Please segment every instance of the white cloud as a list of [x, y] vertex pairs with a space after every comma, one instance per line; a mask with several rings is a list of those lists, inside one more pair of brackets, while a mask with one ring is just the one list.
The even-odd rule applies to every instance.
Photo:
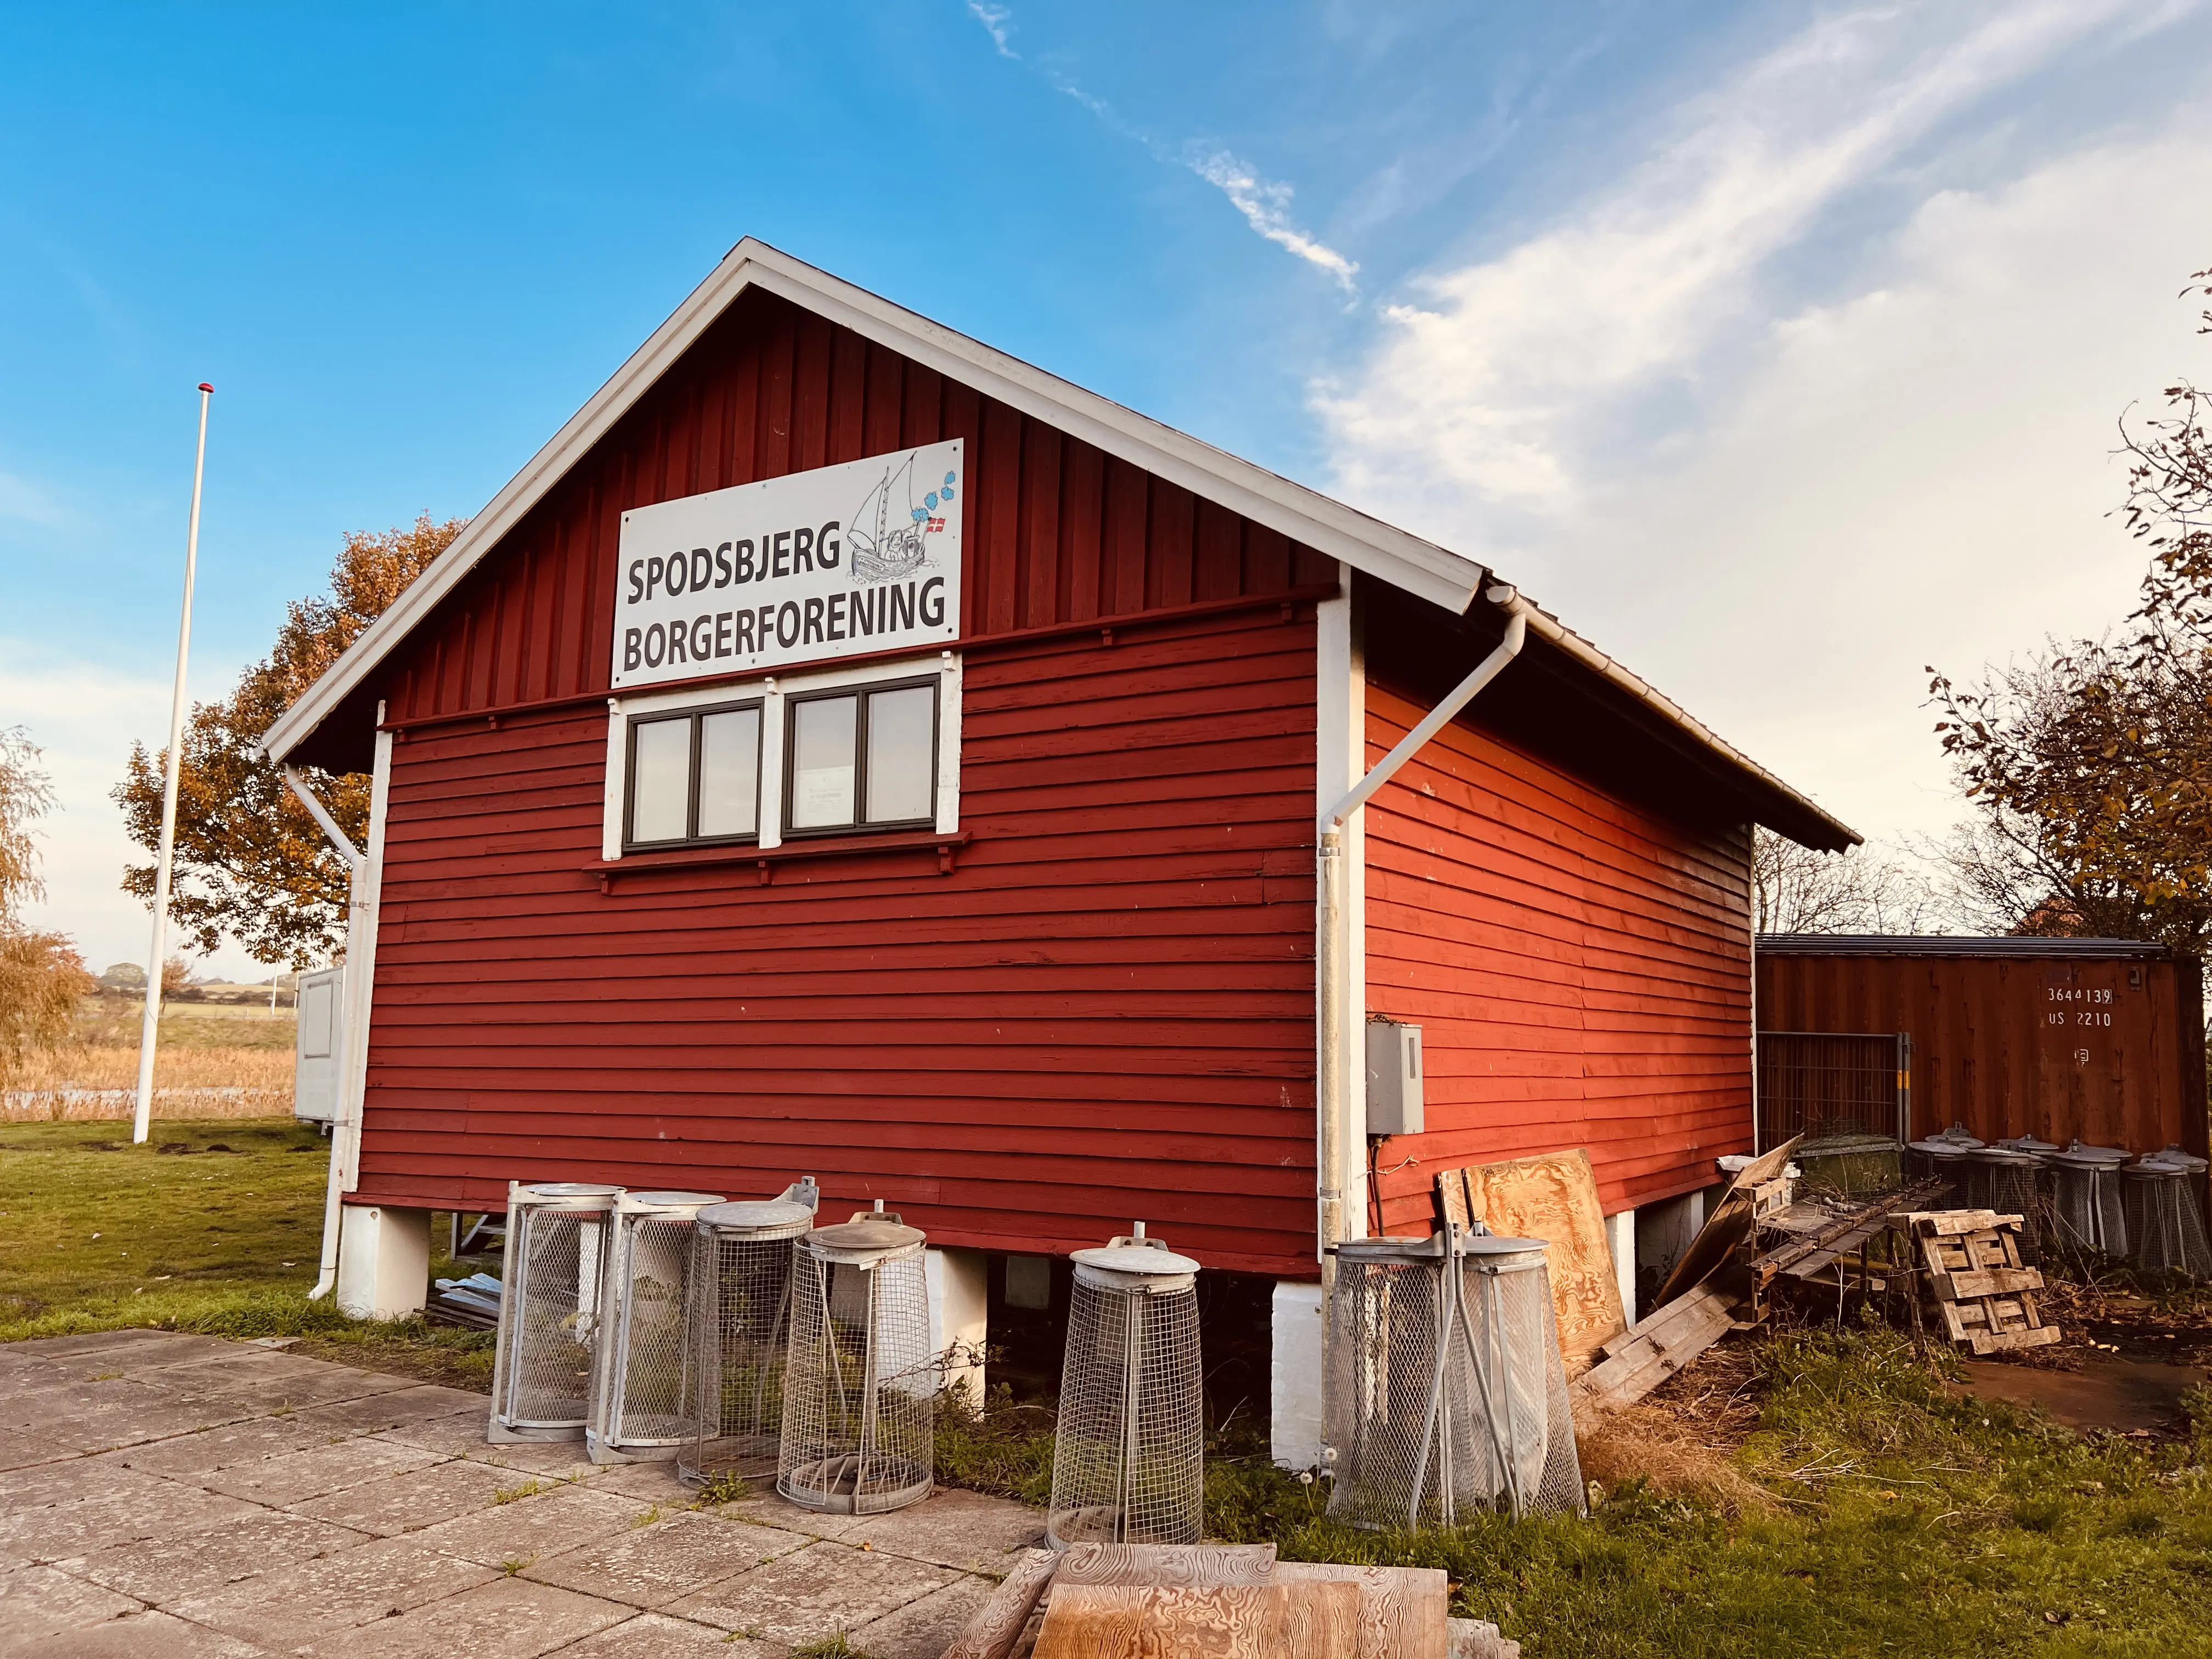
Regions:
[[48, 527], [57, 527], [73, 521], [76, 516], [67, 507], [34, 483], [18, 475], [0, 471], [0, 518], [9, 518]]
[[[1481, 556], [1791, 781], [1867, 831], [1938, 830], [1960, 816], [1923, 704], [1926, 663], [1960, 674], [2058, 636], [2098, 634], [2130, 610], [2143, 555], [2107, 516], [2125, 487], [2112, 451], [2119, 410], [2187, 373], [2212, 380], [2181, 282], [2212, 258], [2201, 202], [2212, 198], [2212, 100], [2172, 92], [2130, 130], [2059, 143], [2010, 88], [2034, 70], [2106, 46], [2133, 13], [2087, 4], [1974, 12], [1954, 40], [1927, 38], [1961, 13], [1905, 9], [1826, 20], [1682, 112], [1650, 159], [1516, 247], [1435, 278], [1420, 306], [1402, 308], [1358, 374], [1322, 397], [1337, 485], [1362, 505]], [[1948, 121], [1984, 172], [1969, 190], [1906, 148]], [[1778, 255], [1800, 271], [1818, 262], [1830, 292], [1816, 301], [1784, 294]], [[1820, 216], [1869, 180], [1884, 187], [1854, 199], [1849, 242]]]
[[1359, 265], [1297, 227], [1289, 215], [1293, 191], [1288, 185], [1264, 180], [1252, 167], [1225, 150], [1195, 149], [1187, 162], [1192, 171], [1222, 191], [1258, 234], [1330, 274], [1348, 292]]
[[1419, 302], [1388, 308], [1389, 337], [1349, 387], [1322, 394], [1340, 488], [1362, 498], [1419, 501], [1422, 517], [1467, 520], [1471, 502], [1516, 512], [1554, 513], [1574, 499], [1591, 447], [1620, 404], [1686, 371], [1742, 328], [1763, 264], [1801, 239], [1820, 214], [1946, 120], [2133, 13], [2124, 0], [2046, 0], [2002, 8], [1885, 8], [1826, 16], [1747, 67], [1726, 86], [1680, 108], [1648, 161], [1555, 226], [1498, 255], [1425, 280]]
[[1010, 39], [1013, 23], [1012, 13], [1006, 7], [988, 3], [981, 0], [968, 0], [968, 9], [989, 35], [999, 55], [1008, 59], [1018, 59], [1021, 55], [1011, 48]]
[[[117, 961], [143, 962], [149, 940], [149, 917], [146, 905], [120, 890], [125, 864], [147, 860], [125, 831], [120, 808], [109, 798], [134, 738], [157, 745], [167, 738], [170, 682], [62, 655], [26, 640], [0, 638], [0, 725], [23, 726], [45, 751], [42, 762], [53, 783], [59, 803], [39, 830], [48, 899], [28, 910], [34, 926], [74, 936], [95, 972]], [[198, 696], [219, 695], [236, 672], [236, 665], [209, 664], [191, 675]], [[210, 962], [213, 970], [247, 977], [266, 975], [242, 951], [228, 947]]]

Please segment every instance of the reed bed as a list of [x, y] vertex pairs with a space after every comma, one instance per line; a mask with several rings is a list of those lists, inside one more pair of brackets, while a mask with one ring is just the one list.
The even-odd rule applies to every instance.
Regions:
[[[231, 1119], [288, 1115], [293, 1105], [293, 1057], [289, 1049], [240, 1046], [190, 1047], [164, 1043], [157, 1052], [153, 1116], [180, 1119]], [[134, 1045], [73, 1045], [33, 1056], [0, 1088], [0, 1122], [124, 1120], [133, 1115], [139, 1053]]]

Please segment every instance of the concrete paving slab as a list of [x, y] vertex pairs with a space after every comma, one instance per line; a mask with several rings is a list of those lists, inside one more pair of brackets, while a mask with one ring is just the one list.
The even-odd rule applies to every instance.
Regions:
[[[521, 1443], [495, 1445], [484, 1443], [479, 1423], [477, 1443], [466, 1455], [477, 1460], [491, 1462], [526, 1473], [569, 1480], [589, 1479], [605, 1472], [603, 1467], [589, 1462], [581, 1441], [563, 1443]], [[393, 1438], [407, 1431], [393, 1431]]]
[[301, 1425], [295, 1417], [262, 1417], [110, 1452], [99, 1462], [154, 1474], [178, 1476], [206, 1474], [331, 1443], [331, 1431]]
[[291, 1510], [380, 1536], [396, 1536], [494, 1506], [500, 1492], [517, 1491], [520, 1484], [514, 1472], [463, 1460], [451, 1460], [417, 1470], [380, 1478], [288, 1505]]
[[0, 1473], [0, 1516], [104, 1495], [123, 1497], [149, 1492], [162, 1484], [152, 1475], [131, 1469], [106, 1459], [78, 1457]]
[[272, 1408], [282, 1404], [301, 1408], [420, 1387], [417, 1379], [386, 1375], [277, 1352], [251, 1351], [217, 1358], [195, 1360], [163, 1370], [159, 1376], [174, 1385], [244, 1396]]
[[888, 1514], [866, 1517], [842, 1535], [842, 1542], [963, 1570], [1003, 1575], [1015, 1553], [1042, 1543], [1043, 1516], [1018, 1502], [960, 1490], [939, 1488], [919, 1504]]
[[386, 1476], [406, 1473], [441, 1461], [434, 1453], [386, 1443], [370, 1437], [356, 1437], [276, 1455], [192, 1477], [210, 1489], [280, 1508]]
[[[27, 1361], [57, 1363], [94, 1356], [123, 1356], [124, 1365], [168, 1363], [196, 1355], [211, 1356], [236, 1351], [236, 1345], [219, 1337], [138, 1328], [116, 1329], [60, 1337], [36, 1339], [9, 1346], [11, 1352], [20, 1352]], [[114, 1369], [112, 1365], [94, 1364], [87, 1370]]]
[[19, 1510], [0, 1520], [0, 1555], [10, 1560], [47, 1563], [139, 1540], [161, 1537], [240, 1519], [257, 1511], [254, 1505], [188, 1484], [161, 1480], [148, 1490], [122, 1497], [106, 1494], [39, 1509]]
[[[450, 1456], [471, 1455], [490, 1462], [489, 1453], [507, 1449], [490, 1447], [486, 1440], [488, 1409], [480, 1401], [474, 1409], [456, 1411], [372, 1430], [379, 1437], [435, 1450]], [[579, 1464], [586, 1462], [581, 1440], [562, 1449], [565, 1455]]]
[[514, 1560], [527, 1565], [629, 1532], [637, 1513], [634, 1502], [617, 1495], [594, 1493], [581, 1486], [567, 1486], [453, 1519], [409, 1534], [413, 1542], [494, 1567]]
[[381, 1540], [276, 1569], [206, 1595], [186, 1597], [170, 1609], [181, 1618], [250, 1640], [258, 1646], [288, 1653], [362, 1626], [463, 1592], [500, 1576], [491, 1569], [397, 1540]]
[[525, 1574], [531, 1578], [653, 1609], [813, 1542], [804, 1536], [694, 1512], [683, 1512], [653, 1524], [629, 1528], [623, 1533], [533, 1564]]
[[191, 1624], [159, 1611], [125, 1615], [95, 1625], [56, 1633], [43, 1639], [37, 1650], [40, 1659], [264, 1659], [264, 1650], [239, 1639]]
[[44, 1653], [46, 1644], [58, 1632], [138, 1611], [140, 1604], [128, 1597], [43, 1565], [22, 1565], [0, 1573], [0, 1655]]
[[715, 1508], [716, 1512], [823, 1539], [841, 1539], [865, 1527], [872, 1518], [817, 1511], [793, 1504], [776, 1494], [771, 1483]]
[[274, 1569], [366, 1543], [369, 1535], [299, 1514], [256, 1508], [250, 1514], [214, 1525], [120, 1544], [55, 1564], [71, 1573], [156, 1607], [172, 1606], [185, 1599], [212, 1594]]
[[947, 1569], [817, 1540], [805, 1549], [673, 1599], [658, 1610], [761, 1638], [795, 1645], [851, 1632], [955, 1582], [961, 1575]]
[[7, 1437], [0, 1443], [0, 1474], [82, 1456], [84, 1453], [77, 1448], [64, 1446], [45, 1437], [25, 1435]]
[[520, 1578], [504, 1578], [345, 1634], [343, 1649], [347, 1659], [532, 1659], [634, 1617], [636, 1610], [626, 1605]]
[[627, 1621], [558, 1650], [563, 1659], [783, 1659], [784, 1645], [731, 1638], [722, 1630], [650, 1613], [636, 1614]]
[[303, 1423], [326, 1427], [332, 1432], [373, 1433], [410, 1425], [452, 1417], [465, 1412], [472, 1413], [481, 1444], [487, 1407], [483, 1397], [438, 1385], [422, 1385], [300, 1410], [295, 1415]]
[[673, 1460], [659, 1462], [591, 1466], [594, 1471], [590, 1479], [595, 1488], [635, 1497], [645, 1504], [657, 1503], [672, 1506], [690, 1504], [697, 1494], [679, 1480]]
[[972, 1575], [963, 1577], [848, 1633], [850, 1644], [875, 1659], [941, 1659], [942, 1655], [996, 1586], [992, 1579]]

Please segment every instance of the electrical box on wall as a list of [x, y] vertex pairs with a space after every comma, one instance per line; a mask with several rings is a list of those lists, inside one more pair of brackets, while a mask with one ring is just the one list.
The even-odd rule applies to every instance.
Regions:
[[1389, 1021], [1370, 1021], [1366, 1027], [1367, 1131], [1370, 1137], [1422, 1133], [1425, 1128], [1421, 1026]]

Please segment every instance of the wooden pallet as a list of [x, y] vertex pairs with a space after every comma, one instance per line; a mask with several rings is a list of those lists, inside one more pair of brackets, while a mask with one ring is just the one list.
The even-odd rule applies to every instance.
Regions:
[[1638, 1401], [1719, 1340], [1732, 1327], [1731, 1297], [1708, 1285], [1658, 1310], [1626, 1332], [1601, 1344], [1600, 1362], [1570, 1385], [1570, 1401], [1578, 1421], [1587, 1421], [1592, 1414], [1619, 1410]]
[[1915, 1245], [1926, 1293], [1951, 1341], [1978, 1355], [2045, 1346], [2062, 1340], [2059, 1328], [2045, 1323], [2034, 1294], [2045, 1286], [2040, 1270], [2021, 1265], [2018, 1243], [2023, 1217], [1982, 1210], [1908, 1213], [1899, 1219]]

